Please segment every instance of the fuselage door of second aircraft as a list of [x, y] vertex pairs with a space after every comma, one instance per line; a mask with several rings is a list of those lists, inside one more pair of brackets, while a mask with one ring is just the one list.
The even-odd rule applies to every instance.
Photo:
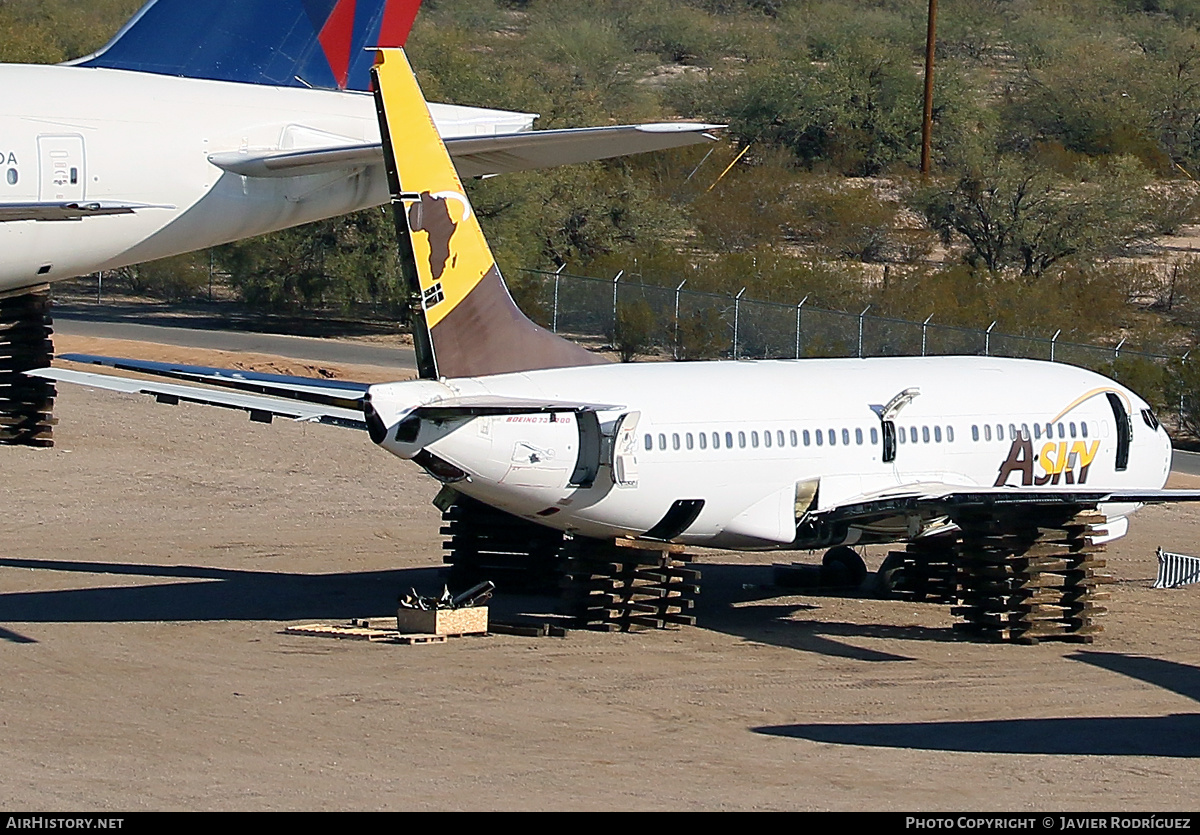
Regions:
[[43, 202], [78, 201], [85, 198], [84, 140], [80, 135], [40, 135], [38, 139], [40, 178], [39, 200]]

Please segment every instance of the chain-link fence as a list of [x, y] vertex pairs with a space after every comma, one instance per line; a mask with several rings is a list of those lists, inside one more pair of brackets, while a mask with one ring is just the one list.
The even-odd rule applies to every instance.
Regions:
[[607, 341], [638, 340], [642, 353], [663, 353], [679, 359], [706, 357], [745, 359], [769, 358], [976, 355], [1045, 359], [1103, 371], [1122, 358], [1140, 358], [1160, 365], [1176, 357], [1124, 348], [1124, 342], [1112, 348], [1060, 340], [1061, 332], [1045, 338], [996, 332], [995, 323], [983, 330], [934, 323], [932, 316], [923, 323], [873, 315], [869, 307], [858, 314], [820, 309], [801, 300], [794, 305], [750, 299], [742, 293], [735, 296], [690, 291], [685, 282], [674, 288], [645, 284], [622, 273], [608, 279], [527, 269], [516, 289], [520, 305], [542, 324], [561, 334]]

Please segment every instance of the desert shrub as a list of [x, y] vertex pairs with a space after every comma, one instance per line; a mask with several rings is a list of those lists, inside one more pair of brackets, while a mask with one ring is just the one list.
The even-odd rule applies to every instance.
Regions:
[[190, 253], [131, 266], [117, 272], [120, 277], [132, 293], [173, 301], [185, 300], [197, 297], [207, 290], [209, 279], [209, 263], [208, 250], [198, 253]]
[[1165, 397], [1166, 408], [1177, 413], [1181, 429], [1194, 438], [1200, 437], [1200, 362], [1184, 360], [1176, 360], [1169, 364], [1166, 374]]
[[900, 208], [898, 202], [881, 198], [869, 184], [853, 183], [831, 178], [815, 178], [806, 181], [792, 190], [791, 206], [793, 218], [789, 225], [790, 232], [797, 240], [813, 245], [825, 256], [845, 257], [868, 262], [883, 260], [895, 252], [896, 228]]
[[659, 334], [658, 322], [647, 300], [641, 298], [630, 301], [621, 301], [618, 307], [615, 325], [611, 331], [610, 338], [622, 362], [632, 362], [639, 355], [645, 354], [654, 344]]
[[677, 336], [675, 355], [677, 359], [686, 361], [718, 358], [730, 349], [729, 327], [714, 304], [680, 316], [678, 328], [673, 330]]
[[1168, 367], [1145, 357], [1124, 355], [1116, 359], [1105, 367], [1098, 370], [1133, 390], [1157, 411], [1163, 410], [1168, 404], [1167, 392], [1169, 384], [1170, 373]]
[[1194, 184], [1173, 182], [1159, 185], [1148, 192], [1147, 201], [1148, 220], [1154, 232], [1161, 235], [1176, 235], [1185, 226], [1197, 223], [1200, 219], [1200, 188]]

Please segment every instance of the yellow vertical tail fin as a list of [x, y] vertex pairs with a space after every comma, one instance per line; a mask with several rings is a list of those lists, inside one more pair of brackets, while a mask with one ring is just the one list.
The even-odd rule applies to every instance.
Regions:
[[602, 358], [536, 325], [522, 314], [511, 298], [403, 50], [381, 49], [372, 76], [402, 260], [413, 299], [413, 325], [419, 371], [423, 377], [468, 377], [545, 368], [578, 366], [605, 362]]

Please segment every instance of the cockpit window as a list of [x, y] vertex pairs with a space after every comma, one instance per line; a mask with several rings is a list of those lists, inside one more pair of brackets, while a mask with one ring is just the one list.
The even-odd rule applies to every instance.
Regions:
[[1157, 430], [1160, 424], [1157, 418], [1149, 408], [1140, 410], [1142, 417], [1147, 426], [1153, 430]]

